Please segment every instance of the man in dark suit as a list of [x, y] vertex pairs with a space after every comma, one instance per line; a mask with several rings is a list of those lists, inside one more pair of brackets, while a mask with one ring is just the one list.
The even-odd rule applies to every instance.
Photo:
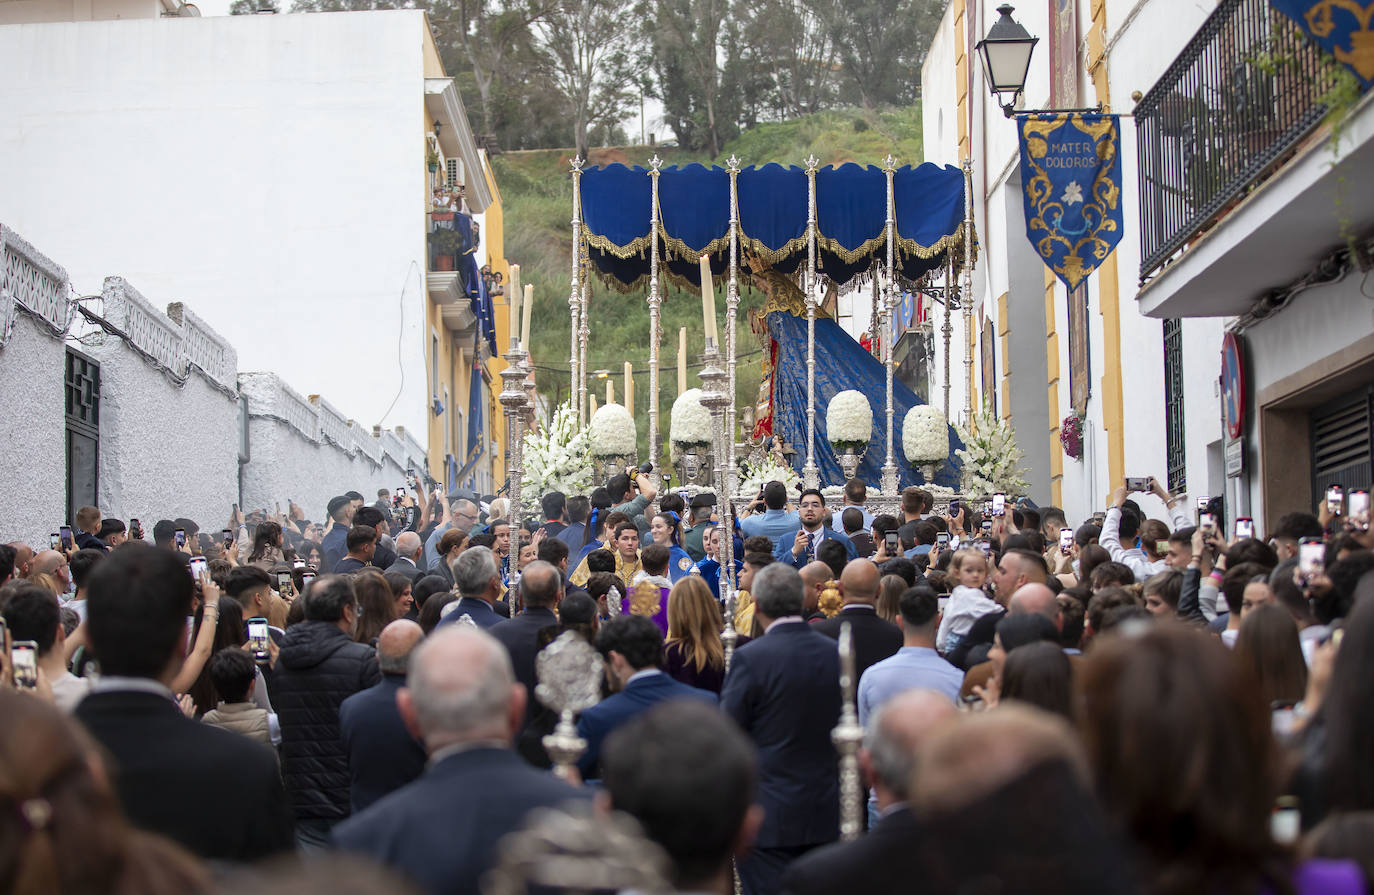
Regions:
[[839, 659], [835, 641], [816, 632], [802, 619], [803, 583], [798, 573], [787, 564], [774, 562], [754, 575], [751, 588], [756, 617], [766, 633], [737, 650], [721, 694], [722, 707], [757, 745], [760, 765], [760, 802], [766, 813], [752, 854], [737, 866], [746, 895], [773, 895], [786, 866], [811, 849], [838, 839], [838, 758], [830, 737], [840, 713]]
[[412, 584], [425, 574], [417, 565], [423, 550], [423, 544], [418, 534], [412, 531], [406, 531], [396, 537], [397, 558], [386, 570], [400, 572], [411, 578]]
[[349, 696], [340, 704], [339, 717], [341, 740], [347, 756], [350, 780], [350, 800], [352, 812], [360, 812], [384, 796], [420, 777], [424, 770], [427, 759], [423, 744], [406, 727], [397, 707], [396, 693], [405, 686], [409, 656], [424, 635], [423, 629], [413, 621], [401, 619], [389, 623], [381, 632], [377, 644], [377, 662], [383, 679], [372, 687]]
[[632, 718], [661, 703], [676, 700], [694, 700], [714, 706], [717, 700], [714, 693], [682, 684], [661, 671], [663, 636], [657, 625], [645, 616], [621, 615], [603, 624], [597, 634], [596, 647], [606, 659], [608, 669], [618, 692], [582, 713], [578, 722], [578, 734], [588, 742], [587, 750], [579, 761], [579, 769], [584, 779], [598, 778], [601, 744], [611, 732]]
[[[181, 669], [187, 648], [186, 620], [191, 611], [193, 585], [183, 560], [172, 552], [133, 545], [114, 552], [95, 567], [87, 583], [87, 627], [92, 649], [99, 653], [103, 676], [93, 692], [77, 706], [75, 716], [114, 759], [109, 769], [126, 816], [139, 828], [171, 838], [202, 858], [229, 861], [252, 861], [293, 848], [293, 822], [272, 750], [240, 735], [185, 718], [169, 686]], [[219, 590], [206, 575], [201, 582], [207, 620], [212, 624], [218, 612]]]
[[[558, 628], [559, 622], [555, 610], [563, 595], [561, 580], [557, 569], [547, 562], [535, 561], [527, 566], [521, 576], [520, 587], [525, 607], [524, 611], [512, 619], [502, 621], [490, 629], [490, 633], [505, 647], [511, 659], [516, 679], [532, 694], [537, 683], [535, 661], [539, 648], [539, 635], [546, 627]], [[534, 701], [530, 699], [526, 721], [534, 711]]]
[[470, 547], [463, 551], [454, 562], [452, 569], [455, 584], [461, 596], [454, 608], [439, 623], [438, 628], [456, 623], [460, 618], [467, 616], [478, 628], [489, 629], [506, 620], [494, 610], [494, 605], [499, 599], [502, 587], [500, 571], [494, 554], [490, 548], [478, 545]]
[[843, 604], [839, 612], [831, 618], [814, 624], [812, 629], [838, 641], [842, 625], [847, 622], [851, 625], [856, 664], [856, 681], [868, 667], [895, 654], [903, 645], [903, 633], [896, 625], [876, 616], [876, 605], [880, 583], [880, 573], [876, 565], [867, 559], [858, 559], [846, 564], [839, 583]]
[[852, 842], [832, 844], [804, 855], [786, 870], [780, 890], [788, 895], [846, 895], [861, 892], [872, 895], [913, 891], [912, 865], [906, 858], [920, 834], [920, 827], [907, 802], [918, 747], [922, 739], [939, 726], [959, 717], [956, 707], [946, 696], [927, 690], [914, 690], [899, 694], [877, 711], [859, 758], [862, 769], [872, 783], [876, 801], [877, 817], [866, 835]]
[[493, 865], [501, 837], [522, 826], [530, 810], [588, 798], [588, 791], [570, 786], [546, 772], [530, 768], [509, 747], [524, 718], [526, 689], [515, 681], [509, 658], [499, 643], [486, 632], [463, 625], [438, 629], [413, 653], [406, 687], [399, 692], [398, 705], [408, 727], [424, 740], [431, 761], [423, 776], [332, 829], [332, 839], [339, 849], [364, 855], [402, 873], [424, 891], [438, 895], [479, 895], [481, 876]]
[[817, 559], [817, 549], [824, 540], [836, 540], [844, 546], [849, 560], [855, 559], [857, 555], [854, 545], [847, 536], [825, 526], [825, 500], [820, 491], [812, 489], [802, 492], [799, 503], [800, 527], [792, 537], [780, 539], [775, 545], [774, 559], [798, 570]]

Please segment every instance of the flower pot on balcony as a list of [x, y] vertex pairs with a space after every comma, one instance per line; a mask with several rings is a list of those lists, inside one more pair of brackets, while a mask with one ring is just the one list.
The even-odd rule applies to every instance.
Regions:
[[427, 165], [429, 173], [433, 174], [437, 172], [438, 168], [437, 162], [431, 162]]
[[435, 259], [435, 265], [434, 270], [438, 272], [451, 272], [455, 270], [455, 261], [454, 256], [446, 254], [438, 254]]
[[440, 211], [431, 212], [432, 220], [436, 222], [445, 221], [452, 222], [455, 217], [455, 212], [449, 211], [442, 212]]

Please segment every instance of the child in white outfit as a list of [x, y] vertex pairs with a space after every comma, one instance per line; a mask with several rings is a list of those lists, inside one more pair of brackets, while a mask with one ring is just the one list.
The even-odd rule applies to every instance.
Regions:
[[978, 618], [997, 609], [999, 605], [987, 596], [982, 589], [988, 575], [989, 560], [979, 549], [964, 549], [955, 553], [950, 562], [950, 573], [958, 584], [954, 588], [938, 628], [936, 642], [943, 654], [948, 655], [959, 646]]

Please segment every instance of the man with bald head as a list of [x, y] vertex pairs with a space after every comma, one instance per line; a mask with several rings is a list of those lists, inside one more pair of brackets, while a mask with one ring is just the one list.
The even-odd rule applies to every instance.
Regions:
[[35, 555], [33, 549], [23, 542], [15, 541], [7, 545], [15, 550], [13, 577], [17, 579], [28, 577], [33, 559]]
[[814, 630], [835, 639], [839, 638], [842, 625], [849, 622], [851, 628], [856, 661], [855, 672], [860, 675], [871, 666], [894, 655], [903, 645], [903, 634], [897, 626], [877, 616], [876, 607], [881, 575], [877, 566], [868, 559], [857, 559], [849, 562], [844, 569], [839, 582], [843, 603], [839, 612], [833, 617], [813, 625]]
[[872, 787], [874, 798], [870, 803], [870, 832], [856, 841], [832, 844], [809, 853], [791, 865], [783, 879], [780, 891], [793, 895], [846, 895], [853, 892], [873, 893], [910, 891], [912, 886], [911, 867], [904, 857], [922, 832], [907, 800], [916, 771], [916, 752], [932, 734], [959, 722], [959, 713], [946, 694], [920, 689], [900, 693], [880, 708], [871, 719], [859, 757], [861, 769]]
[[815, 561], [803, 567], [800, 571], [804, 587], [802, 617], [809, 622], [814, 623], [825, 620], [824, 614], [819, 611], [819, 601], [821, 593], [826, 583], [832, 579], [833, 573], [829, 565], [820, 561]]
[[[1019, 588], [1009, 596], [1007, 614], [998, 614], [998, 620], [1009, 615], [1039, 614], [1053, 622], [1056, 628], [1062, 631], [1064, 620], [1053, 591], [1044, 583], [1028, 583]], [[985, 686], [994, 674], [993, 663], [985, 659], [967, 668], [961, 687], [961, 694], [972, 694], [974, 687]]]
[[332, 829], [333, 842], [342, 850], [366, 856], [404, 875], [422, 891], [439, 895], [479, 895], [481, 877], [496, 860], [500, 838], [521, 827], [531, 810], [589, 798], [588, 794], [524, 763], [509, 747], [524, 718], [527, 693], [515, 679], [507, 652], [490, 634], [465, 624], [438, 629], [415, 649], [411, 657], [406, 687], [398, 691], [397, 704], [408, 729], [423, 741], [430, 760], [425, 775]]
[[406, 727], [397, 707], [397, 694], [405, 685], [409, 656], [425, 634], [419, 625], [407, 619], [400, 619], [387, 625], [378, 637], [377, 658], [382, 680], [374, 686], [351, 695], [342, 702], [339, 710], [341, 740], [348, 759], [351, 809], [356, 814], [388, 794], [418, 778], [424, 771], [426, 757], [423, 745]]
[[386, 570], [400, 572], [411, 578], [412, 583], [422, 577], [424, 573], [419, 566], [423, 549], [423, 543], [417, 533], [413, 531], [403, 531], [395, 540], [395, 545], [397, 557]]
[[[995, 600], [1003, 607], [1008, 607], [1014, 594], [1028, 584], [1045, 585], [1049, 577], [1049, 571], [1043, 557], [1033, 551], [1025, 549], [1011, 549], [1003, 554], [992, 576]], [[962, 668], [968, 669], [985, 661], [994, 639], [997, 624], [1005, 615], [1006, 611], [994, 611], [977, 619], [959, 646], [948, 657], [951, 662]]]
[[29, 577], [39, 574], [50, 574], [58, 585], [60, 594], [69, 592], [71, 583], [66, 556], [61, 552], [49, 549], [39, 552], [30, 563]]

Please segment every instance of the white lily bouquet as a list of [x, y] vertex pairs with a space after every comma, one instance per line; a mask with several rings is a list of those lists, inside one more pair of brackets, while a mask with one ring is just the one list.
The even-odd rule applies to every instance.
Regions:
[[589, 453], [595, 457], [633, 457], [637, 452], [637, 433], [634, 419], [623, 405], [611, 403], [601, 406], [592, 417], [589, 424]]
[[757, 494], [763, 486], [772, 481], [780, 481], [791, 494], [800, 480], [798, 474], [789, 466], [783, 465], [770, 455], [766, 455], [764, 460], [756, 465], [745, 462], [740, 463], [740, 482], [738, 494], [751, 497]]
[[844, 390], [835, 395], [828, 404], [826, 415], [827, 437], [837, 451], [852, 450], [859, 454], [866, 450], [871, 440], [873, 420], [873, 413], [868, 397], [856, 390]]
[[713, 440], [713, 422], [710, 412], [701, 402], [703, 391], [698, 388], [692, 388], [682, 392], [672, 406], [670, 419], [669, 440], [675, 456], [694, 448], [709, 450]]
[[1023, 476], [1025, 469], [1021, 468], [1022, 453], [1016, 444], [1014, 431], [1008, 423], [996, 417], [989, 404], [985, 403], [974, 419], [973, 429], [955, 428], [966, 447], [955, 452], [964, 463], [964, 491], [971, 496], [984, 497], [996, 493], [1018, 495], [1025, 492], [1027, 484]]
[[543, 494], [556, 490], [568, 495], [584, 493], [592, 487], [592, 471], [588, 456], [588, 430], [577, 427], [577, 414], [570, 402], [559, 405], [549, 424], [540, 431], [526, 434], [523, 440], [523, 473], [525, 486], [532, 494]]
[[907, 461], [913, 465], [936, 463], [946, 460], [949, 452], [948, 426], [946, 418], [939, 408], [926, 404], [913, 406], [908, 412], [903, 423], [902, 444]]

